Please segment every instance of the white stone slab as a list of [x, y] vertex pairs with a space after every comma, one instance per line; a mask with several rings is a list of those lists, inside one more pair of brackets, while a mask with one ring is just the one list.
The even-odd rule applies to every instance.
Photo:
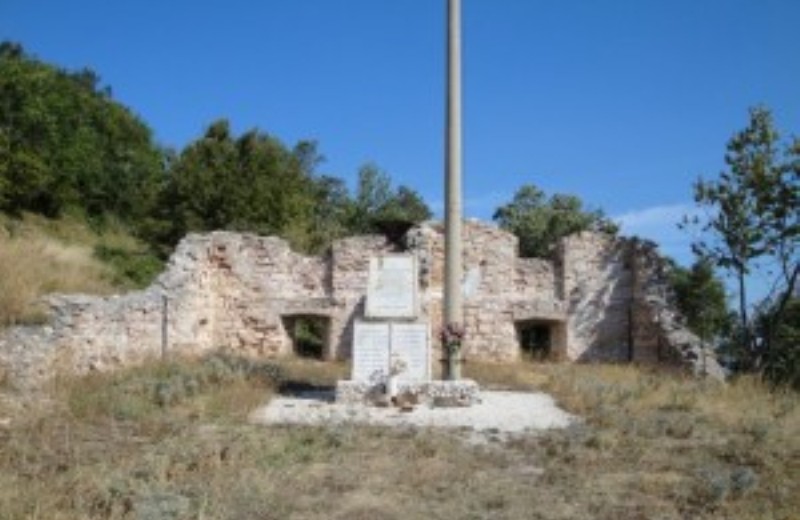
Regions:
[[462, 285], [462, 293], [465, 298], [471, 298], [476, 295], [480, 286], [482, 277], [480, 267], [471, 267], [466, 273]]
[[382, 382], [388, 377], [393, 359], [401, 360], [406, 368], [396, 376], [399, 382], [428, 382], [431, 378], [431, 353], [430, 330], [427, 323], [376, 323], [356, 321], [354, 325], [354, 333], [352, 355], [352, 367], [351, 380], [361, 382]]
[[351, 378], [355, 381], [369, 381], [380, 380], [386, 377], [388, 373], [390, 350], [390, 327], [388, 323], [369, 323], [356, 321], [354, 325], [354, 336], [352, 352], [352, 371]]
[[348, 423], [366, 424], [396, 427], [403, 425], [425, 428], [449, 428], [471, 440], [489, 442], [534, 434], [538, 430], [567, 427], [580, 421], [578, 417], [569, 414], [557, 406], [553, 398], [547, 394], [512, 392], [493, 392], [485, 391], [480, 393], [480, 400], [468, 407], [455, 407], [417, 406], [412, 413], [398, 413], [397, 408], [368, 406], [346, 402], [329, 403], [304, 397], [299, 398], [277, 397], [271, 399], [268, 405], [254, 411], [249, 417], [252, 422], [262, 424], [305, 424], [326, 425]]
[[397, 379], [402, 382], [427, 382], [431, 378], [430, 345], [429, 326], [425, 323], [393, 323], [391, 327], [390, 354], [391, 359], [400, 359], [405, 362], [406, 370], [398, 374]]
[[370, 318], [413, 318], [417, 316], [417, 273], [416, 258], [411, 255], [385, 255], [370, 259], [369, 273], [365, 315]]

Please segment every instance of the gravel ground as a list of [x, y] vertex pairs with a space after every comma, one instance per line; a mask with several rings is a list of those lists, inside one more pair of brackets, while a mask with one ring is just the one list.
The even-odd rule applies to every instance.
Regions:
[[559, 408], [548, 394], [495, 391], [485, 391], [480, 393], [481, 403], [469, 407], [447, 408], [418, 405], [409, 411], [388, 407], [338, 404], [332, 401], [332, 395], [324, 393], [310, 393], [294, 397], [276, 397], [267, 405], [254, 411], [249, 418], [252, 422], [260, 424], [290, 424], [307, 425], [353, 423], [386, 426], [429, 427], [456, 430], [466, 434], [474, 440], [506, 438], [521, 434], [552, 428], [565, 428], [578, 419]]

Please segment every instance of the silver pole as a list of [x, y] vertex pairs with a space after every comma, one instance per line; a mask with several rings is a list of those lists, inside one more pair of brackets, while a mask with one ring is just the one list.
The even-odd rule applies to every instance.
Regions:
[[[451, 324], [463, 325], [463, 311], [461, 286], [462, 278], [462, 187], [461, 183], [462, 169], [461, 76], [461, 0], [448, 0], [447, 27], [447, 74], [446, 147], [445, 163], [446, 175], [445, 190], [446, 194], [445, 209], [445, 260], [444, 325]], [[448, 358], [448, 368], [446, 378], [453, 380], [460, 378], [460, 361], [457, 353]]]

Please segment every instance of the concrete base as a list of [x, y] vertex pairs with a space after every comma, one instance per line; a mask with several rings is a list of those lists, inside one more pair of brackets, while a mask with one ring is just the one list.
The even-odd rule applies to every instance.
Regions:
[[[399, 382], [396, 397], [398, 401], [414, 404], [426, 404], [443, 407], [470, 406], [480, 402], [480, 390], [478, 385], [474, 380], [462, 379], [455, 381], [434, 381], [417, 383]], [[347, 404], [380, 404], [389, 402], [384, 385], [375, 385], [369, 382], [343, 380], [337, 382], [336, 393], [336, 402]]]

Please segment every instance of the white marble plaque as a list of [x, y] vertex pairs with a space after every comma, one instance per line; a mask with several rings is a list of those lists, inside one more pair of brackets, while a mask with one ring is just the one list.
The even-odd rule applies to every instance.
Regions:
[[481, 271], [479, 267], [472, 267], [467, 271], [462, 284], [462, 293], [465, 298], [471, 298], [476, 295], [481, 283]]
[[399, 381], [418, 382], [425, 382], [430, 380], [430, 352], [429, 329], [428, 325], [424, 323], [393, 323], [391, 327], [391, 352], [390, 356], [392, 360], [401, 359], [407, 368], [397, 376]]
[[352, 352], [352, 381], [369, 381], [381, 379], [388, 375], [390, 348], [390, 325], [386, 323], [367, 323], [356, 321], [354, 325], [354, 336]]
[[365, 315], [371, 318], [414, 318], [417, 314], [417, 279], [416, 258], [410, 255], [387, 255], [371, 258], [370, 263]]

